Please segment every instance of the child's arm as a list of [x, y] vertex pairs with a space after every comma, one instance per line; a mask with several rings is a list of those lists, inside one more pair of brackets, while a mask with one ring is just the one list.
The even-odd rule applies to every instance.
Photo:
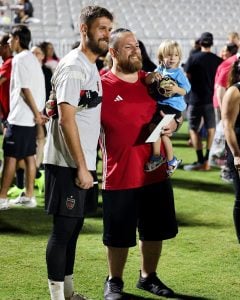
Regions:
[[145, 78], [145, 82], [148, 86], [149, 85], [156, 81], [160, 81], [162, 79], [162, 75], [160, 73], [156, 72], [150, 72], [152, 73], [148, 73]]
[[182, 95], [180, 96], [184, 96], [186, 95], [186, 91], [185, 89], [180, 87], [175, 83], [173, 84], [172, 84], [166, 87], [166, 90], [171, 92], [175, 94]]

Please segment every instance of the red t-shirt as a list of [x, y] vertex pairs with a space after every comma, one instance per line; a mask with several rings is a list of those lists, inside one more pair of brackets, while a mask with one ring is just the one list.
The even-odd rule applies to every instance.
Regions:
[[9, 57], [6, 61], [5, 60], [0, 68], [0, 76], [6, 78], [7, 80], [1, 85], [0, 86], [0, 99], [1, 113], [1, 117], [5, 120], [7, 119], [9, 112], [9, 93], [10, 81], [12, 65], [12, 57]]
[[144, 172], [144, 165], [149, 159], [152, 152], [152, 148], [151, 144], [146, 144], [145, 141], [149, 134], [149, 123], [156, 109], [156, 102], [148, 94], [147, 88], [143, 82], [146, 75], [145, 71], [140, 71], [138, 81], [134, 83], [130, 83], [123, 81], [110, 72], [102, 76], [103, 93], [103, 97], [101, 117], [102, 127], [100, 141], [103, 157], [103, 189], [109, 190], [128, 189], [135, 188], [154, 183], [159, 182], [166, 178], [166, 164], [152, 172]]
[[[218, 67], [216, 72], [214, 85], [216, 90], [216, 86], [220, 86], [226, 88], [227, 88], [228, 75], [233, 64], [237, 59], [237, 55], [233, 55], [221, 63]], [[216, 95], [214, 90], [213, 102], [214, 108], [219, 107]]]

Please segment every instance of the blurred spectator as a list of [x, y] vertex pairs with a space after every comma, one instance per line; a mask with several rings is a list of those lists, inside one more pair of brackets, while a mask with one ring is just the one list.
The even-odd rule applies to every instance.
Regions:
[[110, 53], [108, 52], [105, 57], [103, 63], [103, 68], [99, 70], [100, 75], [102, 75], [108, 72], [112, 67], [112, 59]]
[[7, 123], [6, 122], [9, 112], [9, 96], [10, 80], [12, 65], [12, 58], [13, 58], [11, 49], [10, 48], [8, 43], [9, 35], [7, 34], [0, 38], [0, 55], [3, 61], [3, 62], [0, 68], [0, 98], [1, 114], [1, 118], [3, 125]]
[[146, 48], [144, 44], [141, 40], [138, 40], [139, 46], [141, 51], [142, 59], [142, 70], [146, 71], [147, 72], [151, 72], [155, 70], [157, 66], [153, 63], [148, 54]]
[[33, 11], [34, 11], [32, 3], [28, 0], [18, 0], [17, 5], [19, 5], [19, 7], [16, 11], [16, 14], [14, 18], [14, 23], [18, 24], [21, 23], [26, 23], [28, 19], [29, 18], [33, 17]]
[[43, 61], [43, 65], [44, 64], [52, 70], [52, 72], [53, 74], [58, 64], [59, 60], [59, 59], [56, 54], [52, 43], [44, 41], [38, 45], [41, 49], [43, 52], [45, 56]]
[[46, 98], [46, 102], [49, 98], [50, 94], [52, 88], [51, 85], [52, 72], [50, 68], [43, 64], [43, 63], [45, 56], [40, 46], [38, 45], [31, 47], [31, 52], [36, 56], [41, 65], [45, 80]]
[[232, 43], [229, 43], [225, 44], [221, 50], [220, 55], [220, 57], [224, 60], [225, 60], [233, 55], [237, 53], [238, 49], [238, 45], [234, 43], [230, 42]]
[[[197, 170], [202, 170], [206, 171], [210, 169], [210, 167], [208, 163], [209, 153], [212, 143], [215, 131], [215, 117], [212, 99], [213, 99], [214, 87], [214, 79], [217, 68], [222, 61], [222, 59], [210, 51], [213, 44], [213, 35], [208, 32], [203, 32], [200, 38], [201, 51], [198, 52], [190, 56], [185, 66], [185, 71], [190, 81], [192, 88], [190, 93], [188, 109], [188, 116], [191, 140], [195, 149], [197, 157], [197, 161], [189, 165], [184, 165], [184, 170], [188, 171]], [[204, 119], [204, 125], [207, 131], [207, 143], [205, 156], [203, 152], [202, 138], [199, 133], [199, 129], [202, 119]]]
[[228, 35], [228, 39], [229, 43], [233, 43], [237, 45], [239, 48], [240, 44], [240, 38], [238, 33], [236, 32], [230, 32]]

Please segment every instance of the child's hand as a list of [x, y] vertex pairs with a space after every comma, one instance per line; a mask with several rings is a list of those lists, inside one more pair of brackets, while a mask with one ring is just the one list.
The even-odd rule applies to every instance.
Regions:
[[147, 85], [154, 83], [156, 81], [160, 81], [162, 79], [162, 75], [160, 73], [156, 72], [152, 72], [148, 74], [145, 80], [146, 84], [149, 84]]
[[165, 90], [168, 92], [171, 92], [173, 94], [177, 93], [179, 89], [178, 85], [176, 83], [172, 82], [171, 84], [165, 86]]
[[176, 84], [178, 83], [173, 82], [170, 84], [165, 86], [165, 90], [170, 93], [173, 94], [175, 94], [182, 95], [182, 96], [186, 95], [186, 91], [182, 88], [181, 88]]

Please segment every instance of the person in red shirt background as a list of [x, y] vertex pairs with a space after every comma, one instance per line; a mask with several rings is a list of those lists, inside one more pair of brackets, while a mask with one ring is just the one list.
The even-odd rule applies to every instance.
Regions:
[[0, 100], [1, 116], [1, 120], [4, 128], [4, 125], [7, 119], [9, 112], [9, 90], [10, 80], [12, 65], [12, 58], [13, 58], [11, 49], [10, 48], [8, 42], [9, 36], [7, 33], [0, 38], [0, 55], [2, 58], [3, 62], [0, 68]]

